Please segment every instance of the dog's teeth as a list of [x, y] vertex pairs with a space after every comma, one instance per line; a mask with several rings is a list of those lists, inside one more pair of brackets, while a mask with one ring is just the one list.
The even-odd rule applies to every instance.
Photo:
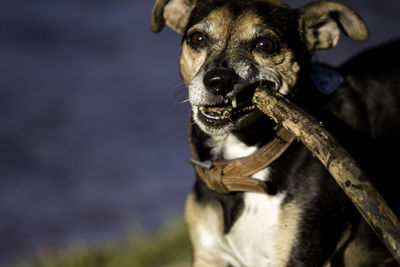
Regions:
[[236, 95], [231, 98], [232, 106], [234, 108], [238, 107], [237, 106], [237, 104]]

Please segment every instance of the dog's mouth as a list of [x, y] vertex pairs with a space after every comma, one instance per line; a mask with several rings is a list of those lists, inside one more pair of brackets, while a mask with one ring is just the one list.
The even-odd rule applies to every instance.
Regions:
[[256, 86], [252, 86], [243, 90], [239, 93], [233, 96], [224, 98], [223, 102], [211, 105], [198, 106], [198, 118], [204, 122], [212, 125], [213, 126], [220, 126], [232, 122], [234, 123], [244, 116], [256, 110], [256, 106], [252, 102], [252, 97], [255, 91]]
[[207, 121], [214, 124], [223, 123], [226, 121], [235, 121], [239, 117], [246, 114], [256, 109], [255, 105], [249, 105], [240, 107], [235, 105], [235, 99], [229, 104], [222, 104], [206, 106], [199, 106], [199, 112], [201, 116]]

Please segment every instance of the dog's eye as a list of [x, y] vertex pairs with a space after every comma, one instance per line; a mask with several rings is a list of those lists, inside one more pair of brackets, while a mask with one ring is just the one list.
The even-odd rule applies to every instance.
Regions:
[[261, 52], [267, 53], [271, 53], [271, 52], [275, 51], [276, 47], [275, 43], [272, 39], [268, 38], [264, 38], [257, 42], [256, 49]]
[[191, 34], [190, 33], [189, 40], [188, 38], [190, 44], [194, 47], [196, 48], [202, 46], [205, 42], [205, 36], [200, 32], [195, 32]]

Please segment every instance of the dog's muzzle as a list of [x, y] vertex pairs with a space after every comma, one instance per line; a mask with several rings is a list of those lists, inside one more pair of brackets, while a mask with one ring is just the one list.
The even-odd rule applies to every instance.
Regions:
[[265, 88], [272, 90], [279, 90], [281, 84], [278, 74], [273, 69], [262, 73], [254, 68], [253, 71], [245, 73], [239, 69], [219, 68], [214, 68], [204, 73], [200, 73], [193, 78], [189, 87], [189, 95], [193, 110], [194, 119], [201, 129], [207, 133], [214, 135], [220, 135], [232, 129], [232, 127], [238, 127], [256, 112], [256, 107], [253, 103], [252, 100], [256, 87], [261, 85]]
[[[216, 97], [217, 100], [219, 98], [223, 100], [217, 104], [209, 105], [204, 105], [199, 107], [199, 116], [206, 121], [214, 124], [222, 124], [229, 120], [232, 120], [234, 116], [240, 113], [246, 113], [255, 109], [255, 106], [250, 102], [245, 104], [244, 102], [238, 103], [235, 87], [239, 82], [240, 78], [234, 71], [227, 69], [215, 69], [206, 73], [203, 79], [203, 83], [206, 90]], [[241, 104], [239, 108], [238, 104]]]

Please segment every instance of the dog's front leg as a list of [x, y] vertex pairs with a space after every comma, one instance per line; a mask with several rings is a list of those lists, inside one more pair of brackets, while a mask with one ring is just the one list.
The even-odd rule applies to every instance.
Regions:
[[185, 210], [185, 218], [188, 225], [190, 238], [191, 240], [193, 252], [193, 267], [222, 267], [229, 266], [229, 263], [233, 261], [228, 258], [232, 257], [227, 252], [228, 245], [223, 232], [224, 227], [223, 220], [222, 209], [218, 203], [201, 203], [197, 200], [194, 191], [188, 195]]

